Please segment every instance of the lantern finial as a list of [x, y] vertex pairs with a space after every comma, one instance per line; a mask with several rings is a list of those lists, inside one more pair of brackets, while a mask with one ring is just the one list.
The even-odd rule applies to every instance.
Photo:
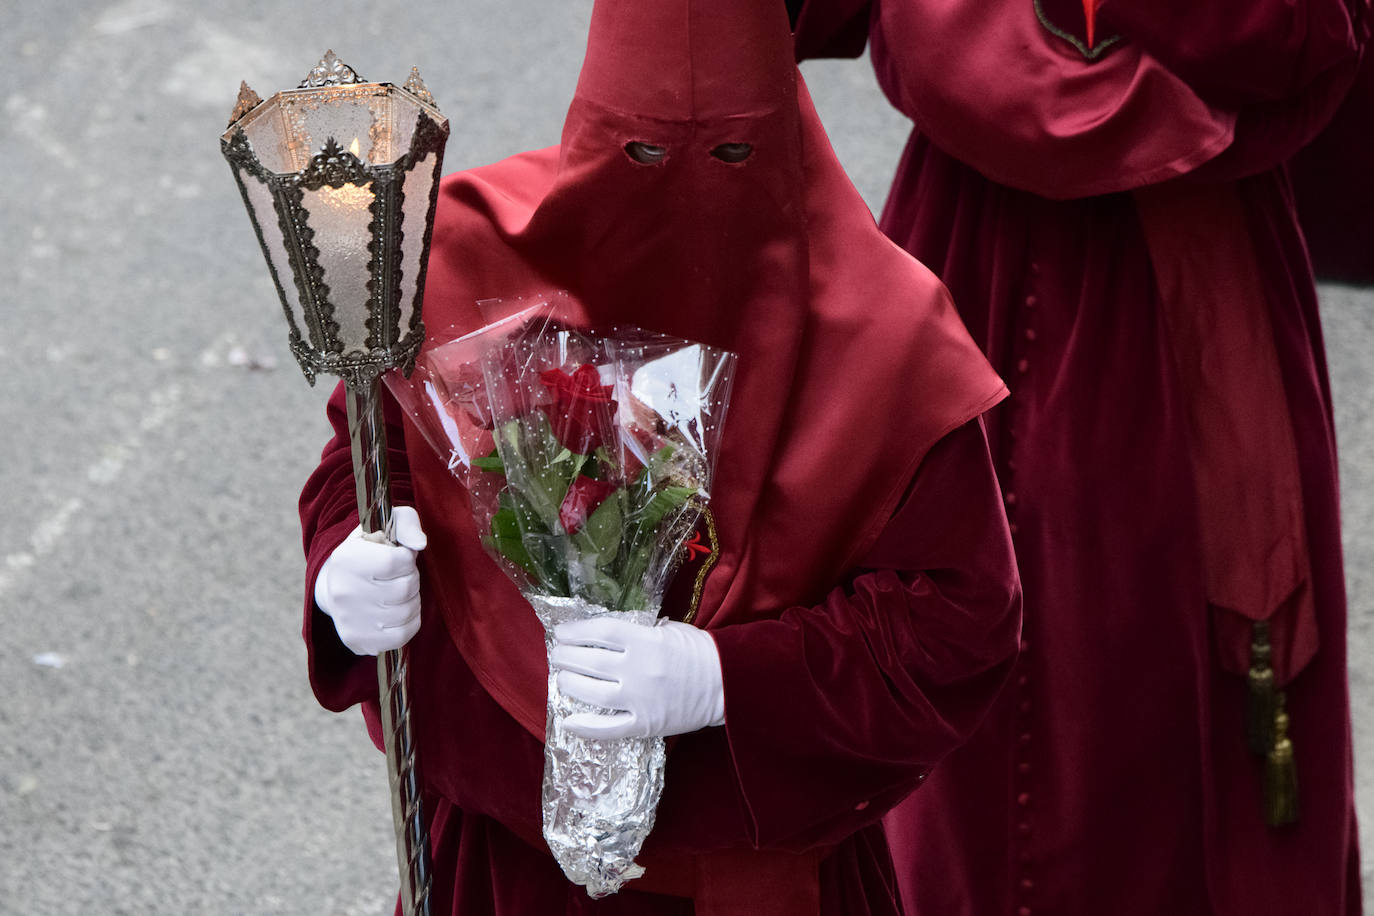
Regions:
[[327, 50], [322, 59], [299, 85], [300, 89], [342, 85], [367, 82], [359, 74], [339, 59], [332, 50]]
[[263, 101], [249, 86], [246, 82], [242, 80], [236, 104], [229, 121], [230, 127]]
[[434, 98], [421, 78], [417, 67], [413, 67], [403, 87], [421, 101], [430, 106], [438, 108]]

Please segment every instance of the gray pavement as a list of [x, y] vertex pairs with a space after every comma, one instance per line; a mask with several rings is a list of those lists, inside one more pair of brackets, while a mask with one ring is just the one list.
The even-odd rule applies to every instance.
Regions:
[[[53, 0], [7, 5], [0, 35], [0, 147], [8, 166], [0, 195], [0, 249], [11, 253], [0, 287], [4, 435], [0, 437], [0, 743], [0, 914], [320, 914], [387, 913], [395, 877], [383, 769], [354, 714], [334, 716], [316, 707], [305, 681], [299, 626], [302, 576], [294, 501], [324, 439], [323, 390], [306, 387], [288, 353], [276, 299], [217, 143], [242, 78], [264, 95], [299, 80], [328, 46], [370, 78], [401, 80], [415, 63], [455, 126], [446, 161], [450, 170], [555, 142], [577, 72], [590, 0], [489, 0], [299, 3], [253, 0], [218, 8], [159, 0]], [[1370, 459], [1374, 430], [1374, 293], [1329, 287], [1323, 297], [1342, 451], [1360, 801], [1365, 825], [1374, 824], [1374, 463]], [[826, 63], [806, 70], [838, 152], [871, 205], [879, 203], [907, 129], [881, 100], [863, 64]]]

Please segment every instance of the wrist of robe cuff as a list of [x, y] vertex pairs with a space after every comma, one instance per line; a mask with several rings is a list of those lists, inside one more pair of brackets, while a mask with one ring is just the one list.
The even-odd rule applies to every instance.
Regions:
[[794, 621], [767, 620], [713, 630], [721, 660], [726, 709], [725, 732], [755, 846], [778, 846], [795, 849], [831, 844], [872, 822], [919, 784], [920, 768], [895, 761], [865, 759], [863, 749], [850, 747], [827, 728], [826, 723], [847, 717], [843, 697], [827, 710], [812, 701], [817, 689], [803, 649], [805, 633]]
[[314, 538], [305, 576], [305, 610], [303, 635], [307, 648], [308, 675], [313, 692], [322, 706], [331, 711], [340, 712], [357, 703], [376, 699], [378, 692], [375, 658], [356, 655], [342, 643], [334, 627], [332, 619], [317, 606], [314, 600], [315, 584], [321, 569], [330, 555], [349, 535], [358, 523], [354, 515], [318, 531]]

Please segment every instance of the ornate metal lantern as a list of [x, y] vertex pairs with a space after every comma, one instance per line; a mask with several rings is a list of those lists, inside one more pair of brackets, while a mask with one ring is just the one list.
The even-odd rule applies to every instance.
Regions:
[[[358, 506], [362, 529], [373, 539], [390, 540], [391, 518], [384, 424], [380, 400], [380, 374], [395, 367], [408, 374], [425, 335], [420, 315], [426, 267], [448, 124], [414, 68], [404, 86], [366, 82], [330, 51], [295, 90], [280, 91], [264, 102], [244, 83], [221, 146], [234, 174], [283, 305], [291, 349], [311, 385], [320, 372], [341, 376], [345, 383]], [[390, 772], [404, 914], [429, 914], [430, 875], [427, 826], [422, 810], [410, 722], [405, 648], [378, 657], [382, 721]], [[289, 270], [294, 296], [284, 280]]]
[[[291, 348], [311, 384], [320, 371], [340, 376], [356, 391], [394, 365], [408, 371], [423, 339], [420, 307], [443, 152], [450, 128], [415, 69], [403, 87], [365, 81], [329, 51], [296, 90], [280, 91], [264, 102], [244, 83], [221, 146], [232, 168], [286, 312]], [[287, 271], [294, 282], [294, 296], [283, 282]]]

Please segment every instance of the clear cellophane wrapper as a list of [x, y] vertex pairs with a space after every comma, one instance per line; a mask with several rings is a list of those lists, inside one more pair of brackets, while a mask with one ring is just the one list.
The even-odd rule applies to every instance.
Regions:
[[[564, 621], [616, 613], [645, 626], [655, 625], [666, 589], [708, 500], [735, 363], [733, 353], [631, 327], [591, 334], [566, 317], [580, 310], [561, 294], [421, 354], [410, 380], [387, 376], [394, 395], [467, 491], [487, 552], [518, 585], [544, 626], [546, 649], [553, 647], [553, 628]], [[612, 893], [644, 871], [633, 861], [650, 830], [663, 785], [664, 745], [661, 738], [586, 740], [561, 728], [568, 715], [590, 708], [561, 694], [549, 675], [543, 803], [544, 836], [566, 876], [596, 898]]]

